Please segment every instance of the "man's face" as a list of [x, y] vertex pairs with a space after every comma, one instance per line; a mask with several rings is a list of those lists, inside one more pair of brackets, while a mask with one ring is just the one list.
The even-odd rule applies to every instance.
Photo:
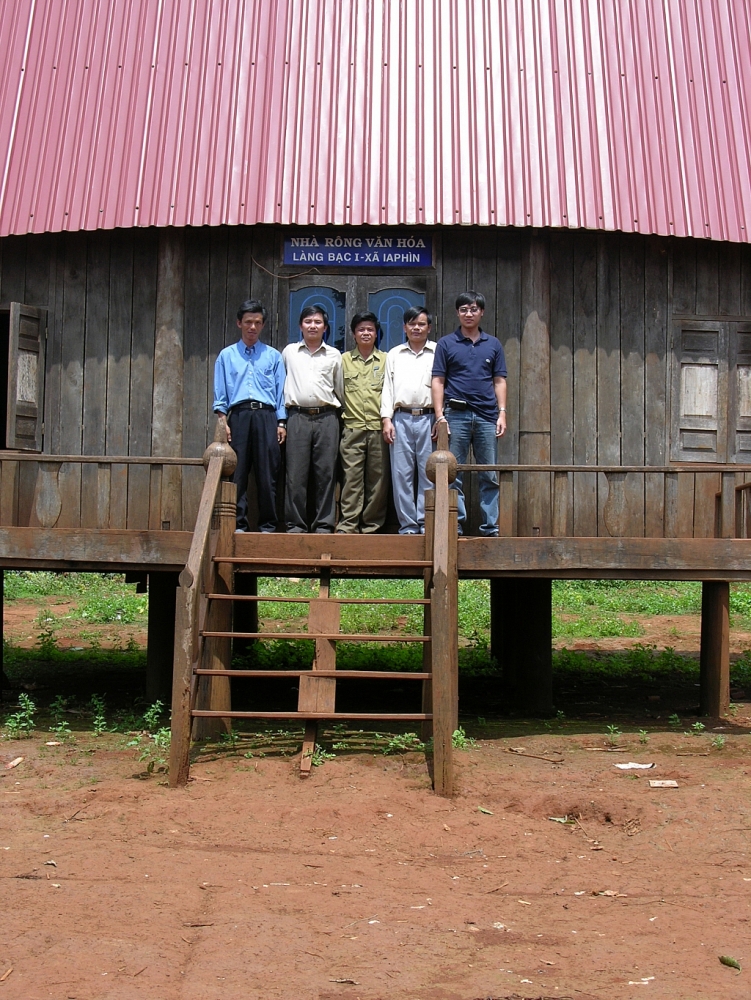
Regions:
[[484, 312], [475, 304], [461, 306], [457, 311], [460, 327], [465, 331], [475, 331], [480, 325]]
[[374, 323], [370, 321], [363, 321], [357, 325], [354, 331], [354, 338], [361, 355], [367, 358], [372, 352], [375, 346], [376, 338], [376, 328]]
[[263, 315], [259, 313], [246, 312], [237, 323], [241, 333], [241, 338], [246, 346], [251, 347], [257, 343], [264, 325]]
[[427, 340], [430, 330], [430, 326], [425, 313], [420, 313], [417, 317], [404, 324], [404, 328], [408, 343], [415, 352], [419, 352], [424, 346]]
[[319, 312], [304, 318], [301, 323], [301, 330], [304, 342], [310, 351], [313, 352], [319, 348], [322, 342], [326, 327], [323, 317]]

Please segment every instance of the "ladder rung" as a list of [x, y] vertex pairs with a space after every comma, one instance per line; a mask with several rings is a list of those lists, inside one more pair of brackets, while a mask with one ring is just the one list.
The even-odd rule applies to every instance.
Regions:
[[214, 556], [213, 561], [218, 563], [271, 565], [290, 566], [304, 566], [316, 568], [364, 567], [393, 568], [413, 567], [420, 568], [431, 568], [434, 562], [426, 560], [334, 559], [327, 560], [317, 559], [295, 558]]
[[224, 718], [251, 719], [298, 719], [305, 720], [309, 719], [336, 720], [391, 721], [429, 721], [433, 720], [433, 715], [424, 713], [353, 713], [331, 712], [291, 712], [233, 711], [199, 710], [191, 710], [191, 717]]
[[243, 632], [221, 631], [202, 631], [198, 634], [204, 637], [231, 638], [267, 640], [279, 639], [292, 640], [314, 640], [318, 639], [345, 642], [419, 642], [423, 643], [431, 641], [431, 636], [419, 635], [348, 634], [344, 633], [276, 632]]
[[[295, 603], [308, 603], [312, 600], [321, 600], [317, 597], [285, 597], [258, 595], [215, 594], [211, 593], [206, 595], [207, 599], [216, 600], [268, 602]], [[430, 599], [394, 599], [346, 598], [330, 597], [325, 599], [333, 603], [355, 605], [359, 604], [376, 605], [430, 605]]]
[[342, 679], [354, 678], [359, 679], [395, 679], [426, 680], [432, 678], [432, 674], [425, 672], [346, 670], [252, 670], [207, 669], [199, 668], [194, 670], [194, 674], [204, 676], [253, 677], [301, 677], [306, 676], [326, 678], [332, 677]]

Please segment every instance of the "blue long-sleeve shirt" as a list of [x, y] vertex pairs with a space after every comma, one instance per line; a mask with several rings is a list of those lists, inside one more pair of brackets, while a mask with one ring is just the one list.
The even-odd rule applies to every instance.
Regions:
[[287, 419], [284, 401], [285, 368], [280, 352], [259, 341], [250, 348], [241, 340], [221, 351], [216, 360], [214, 378], [214, 411], [226, 414], [231, 407], [248, 400], [254, 400], [274, 407], [279, 420]]

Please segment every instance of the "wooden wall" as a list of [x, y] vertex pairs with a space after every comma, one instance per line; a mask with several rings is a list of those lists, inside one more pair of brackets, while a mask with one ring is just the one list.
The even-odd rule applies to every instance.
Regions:
[[[672, 327], [674, 316], [751, 318], [751, 250], [744, 245], [579, 231], [462, 228], [435, 233], [437, 334], [455, 328], [454, 295], [470, 286], [484, 293], [488, 302], [484, 326], [504, 342], [509, 370], [509, 430], [499, 449], [501, 461], [511, 463], [667, 466], [669, 457]], [[280, 266], [281, 230], [271, 227], [138, 230], [17, 237], [0, 240], [0, 304], [19, 301], [49, 309], [45, 409], [45, 451], [52, 454], [200, 456], [213, 432], [211, 405], [213, 363], [219, 350], [236, 339], [235, 310], [242, 298], [261, 297], [270, 308], [269, 338], [281, 348], [287, 336], [274, 322], [294, 269]], [[515, 532], [552, 534], [555, 502], [557, 523], [576, 535], [606, 534], [614, 486], [602, 473], [577, 473], [556, 498], [548, 473], [520, 473], [512, 481]], [[616, 486], [629, 534], [654, 534], [672, 500], [663, 476], [628, 475]], [[138, 525], [148, 521], [155, 471], [146, 466], [114, 466], [106, 472], [119, 523]], [[164, 466], [161, 471], [159, 520], [189, 526], [197, 502], [203, 470]], [[58, 477], [67, 527], [90, 522], [89, 499], [103, 473], [97, 466], [63, 465]], [[682, 522], [706, 533], [709, 513], [694, 517], [695, 500], [703, 512], [713, 505], [719, 473], [680, 476]], [[37, 475], [34, 465], [22, 465], [18, 472], [20, 496], [33, 496]]]

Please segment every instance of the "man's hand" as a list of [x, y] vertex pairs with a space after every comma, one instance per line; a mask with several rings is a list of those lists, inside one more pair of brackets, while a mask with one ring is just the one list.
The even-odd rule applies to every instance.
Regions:
[[395, 428], [391, 418], [383, 418], [382, 423], [382, 432], [384, 441], [389, 445], [393, 445], [395, 440]]
[[500, 411], [497, 419], [496, 424], [495, 433], [496, 437], [501, 437], [505, 434], [506, 428], [506, 415], [505, 411]]
[[285, 442], [287, 434], [287, 429], [283, 426], [277, 426], [277, 439], [280, 446]]

